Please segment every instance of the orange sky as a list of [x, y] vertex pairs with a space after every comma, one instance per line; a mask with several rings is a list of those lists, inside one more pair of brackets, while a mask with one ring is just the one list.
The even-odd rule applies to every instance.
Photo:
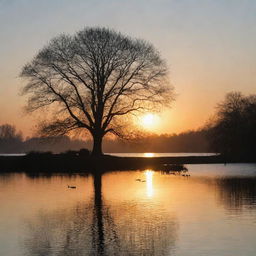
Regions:
[[18, 77], [21, 68], [28, 61], [54, 36], [62, 32], [72, 33], [86, 26], [107, 26], [136, 37], [145, 39], [153, 43], [167, 61], [170, 68], [170, 79], [175, 88], [177, 97], [171, 110], [165, 110], [161, 115], [159, 122], [152, 131], [160, 133], [168, 133], [179, 132], [189, 129], [195, 129], [203, 125], [213, 113], [215, 104], [222, 99], [227, 92], [237, 90], [241, 91], [245, 94], [255, 93], [256, 71], [256, 26], [256, 1], [226, 1], [164, 0], [119, 1], [115, 0], [106, 1], [80, 0], [71, 1], [63, 0], [50, 1], [14, 0], [10, 1], [4, 0], [0, 2], [0, 104], [0, 124], [7, 123], [14, 124], [27, 135], [31, 135], [33, 127], [36, 123], [36, 117], [26, 116], [22, 111], [25, 99], [18, 94], [23, 83]]

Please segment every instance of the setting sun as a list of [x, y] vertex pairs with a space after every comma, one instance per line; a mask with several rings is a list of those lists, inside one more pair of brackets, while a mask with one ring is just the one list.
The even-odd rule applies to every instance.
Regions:
[[143, 117], [142, 115], [140, 122], [143, 127], [143, 128], [148, 129], [150, 129], [156, 126], [158, 121], [158, 117], [155, 114], [149, 113], [147, 115], [146, 113]]

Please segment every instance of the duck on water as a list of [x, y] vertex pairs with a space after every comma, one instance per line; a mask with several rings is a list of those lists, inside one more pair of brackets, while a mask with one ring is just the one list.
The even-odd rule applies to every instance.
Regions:
[[76, 186], [69, 186], [68, 184], [68, 188], [71, 189], [76, 189]]

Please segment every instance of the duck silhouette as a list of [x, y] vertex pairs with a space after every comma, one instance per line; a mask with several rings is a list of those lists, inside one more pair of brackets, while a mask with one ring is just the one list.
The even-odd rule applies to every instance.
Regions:
[[141, 182], [147, 182], [144, 180], [140, 179], [136, 179], [136, 181]]

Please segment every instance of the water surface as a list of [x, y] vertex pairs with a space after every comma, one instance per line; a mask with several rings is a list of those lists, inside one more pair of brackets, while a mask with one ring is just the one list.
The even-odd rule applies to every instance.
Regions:
[[[211, 165], [187, 165], [191, 176], [168, 175], [164, 173], [150, 170], [113, 172], [102, 174], [83, 176], [79, 175], [67, 176], [58, 175], [45, 177], [23, 174], [8, 174], [0, 176], [0, 255], [10, 256], [63, 255], [153, 255], [196, 256], [200, 255], [221, 256], [256, 256], [256, 164], [234, 164], [224, 165]], [[69, 189], [67, 185], [74, 185], [77, 189]]]
[[149, 153], [106, 153], [106, 154], [115, 156], [124, 157], [181, 157], [198, 156], [209, 156], [216, 155], [216, 153], [153, 153], [147, 152]]

